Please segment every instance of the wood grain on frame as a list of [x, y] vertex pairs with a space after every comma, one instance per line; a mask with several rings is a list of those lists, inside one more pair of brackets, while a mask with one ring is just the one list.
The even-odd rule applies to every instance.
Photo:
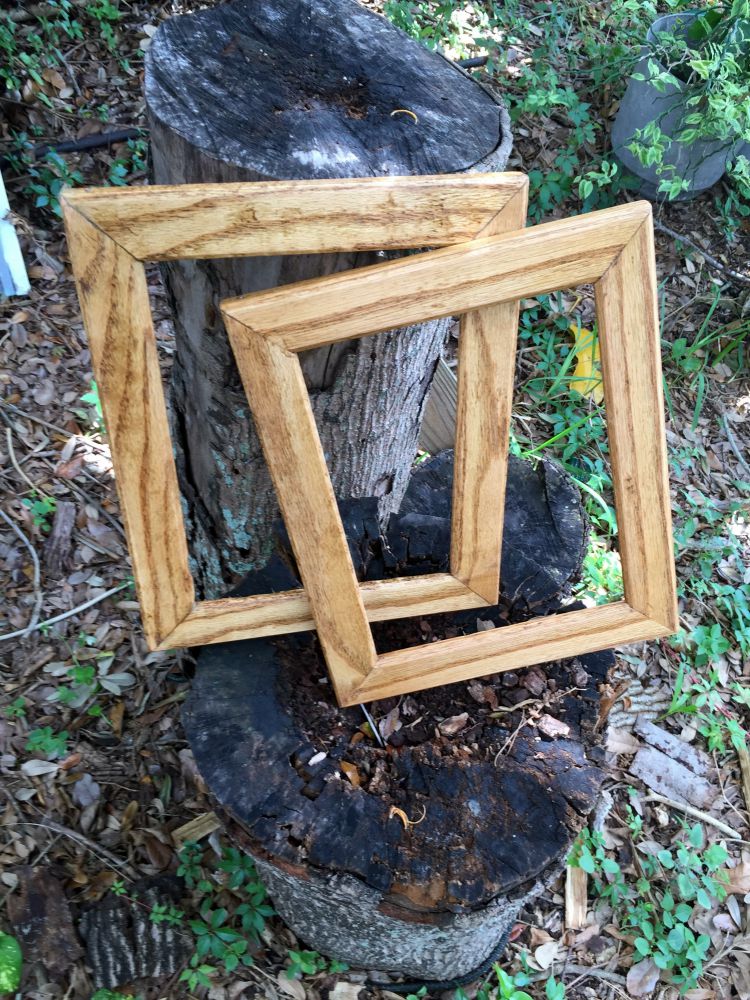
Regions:
[[[164, 397], [161, 386], [142, 260], [318, 252], [341, 250], [434, 246], [460, 242], [492, 227], [514, 200], [524, 196], [529, 182], [522, 174], [495, 174], [162, 187], [65, 190], [61, 196], [72, 261], [104, 409], [147, 642], [152, 649], [187, 642], [211, 642], [238, 631], [237, 618], [245, 612], [247, 624], [239, 630], [242, 637], [271, 634], [310, 627], [310, 608], [307, 596], [278, 595], [268, 602], [253, 598], [195, 603]], [[383, 587], [364, 587], [370, 618], [481, 606], [487, 602], [454, 579], [439, 591], [438, 581], [404, 586], [393, 580]]]
[[[516, 301], [489, 305], [465, 313], [461, 318], [459, 345], [450, 560], [451, 573], [492, 605], [499, 600], [501, 553], [510, 429], [520, 302]], [[484, 236], [523, 230], [527, 212], [527, 190], [523, 189], [485, 229]]]
[[296, 352], [442, 316], [463, 313], [492, 304], [598, 281], [652, 211], [649, 202], [637, 202], [532, 227], [521, 232], [478, 239], [466, 245], [445, 248], [423, 254], [224, 301], [222, 309], [256, 332], [273, 339]]
[[567, 658], [619, 645], [668, 635], [673, 629], [660, 622], [654, 622], [623, 601], [607, 605], [537, 618], [520, 623], [383, 654], [361, 685], [350, 693], [343, 706], [399, 695], [439, 685], [453, 683], [492, 673], [512, 670], [537, 663]]
[[227, 317], [229, 337], [293, 549], [337, 697], [341, 700], [371, 669], [377, 656], [326, 464], [299, 358], [269, 340], [249, 333]]
[[67, 192], [65, 198], [137, 259], [153, 260], [317, 253], [345, 251], [433, 247], [466, 242], [486, 230], [489, 235], [493, 218], [529, 184], [525, 175], [514, 173], [392, 177], [139, 187], [123, 189], [78, 189]]
[[194, 597], [182, 512], [143, 265], [63, 202], [70, 252], [105, 420], [147, 642], [153, 649], [186, 617], [193, 605]]
[[[205, 644], [289, 633], [315, 629], [309, 597], [303, 589], [260, 595], [201, 601], [162, 643], [163, 648]], [[488, 603], [477, 599], [477, 594], [448, 573], [432, 573], [428, 575], [392, 578], [359, 583], [368, 622], [381, 621], [477, 608]]]
[[661, 352], [652, 225], [650, 219], [643, 224], [595, 287], [602, 368], [625, 598], [636, 610], [676, 631], [678, 620], [661, 369]]

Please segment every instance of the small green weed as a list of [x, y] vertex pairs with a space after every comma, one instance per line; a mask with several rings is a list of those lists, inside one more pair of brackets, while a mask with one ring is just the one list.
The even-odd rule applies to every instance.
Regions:
[[698, 909], [710, 910], [715, 901], [723, 901], [728, 893], [721, 874], [728, 857], [727, 849], [719, 843], [706, 844], [703, 828], [699, 823], [685, 830], [685, 839], [678, 841], [670, 848], [661, 848], [652, 842], [638, 843], [642, 835], [642, 820], [631, 812], [629, 824], [633, 838], [635, 875], [627, 875], [616, 860], [607, 853], [602, 834], [586, 830], [579, 837], [569, 859], [570, 864], [581, 868], [591, 876], [595, 894], [610, 904], [616, 922], [622, 932], [631, 935], [638, 960], [650, 958], [683, 993], [696, 986], [711, 945], [709, 935], [695, 933], [689, 924]]
[[84, 423], [88, 424], [95, 433], [100, 434], [105, 434], [104, 416], [98, 386], [95, 380], [91, 380], [89, 390], [80, 396], [80, 400], [88, 406], [88, 410], [75, 409], [74, 412]]
[[3, 709], [6, 717], [18, 719], [26, 717], [26, 699], [23, 697], [18, 697]]
[[56, 511], [56, 500], [53, 496], [44, 495], [34, 492], [31, 498], [27, 498], [22, 501], [24, 506], [31, 512], [33, 520], [33, 524], [41, 529], [44, 533], [48, 533], [51, 528], [50, 516]]
[[30, 730], [25, 747], [26, 751], [32, 754], [42, 755], [49, 760], [54, 760], [68, 756], [68, 732], [63, 730], [59, 733], [55, 734], [50, 726]]

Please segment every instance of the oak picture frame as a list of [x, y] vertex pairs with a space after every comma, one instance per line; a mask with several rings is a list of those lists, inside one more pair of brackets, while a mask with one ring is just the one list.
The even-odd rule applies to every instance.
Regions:
[[[70, 255], [107, 430], [146, 640], [151, 650], [280, 634], [320, 627], [306, 589], [263, 595], [196, 601], [144, 268], [145, 261], [445, 247], [524, 228], [529, 180], [518, 173], [471, 174], [142, 187], [117, 189], [68, 189], [60, 195]], [[497, 517], [497, 497], [504, 495], [505, 461], [498, 455], [484, 484], [477, 510], [484, 511], [494, 489], [495, 527], [485, 526], [482, 555], [470, 532], [477, 532], [476, 515], [468, 511], [466, 525], [458, 525], [452, 562], [459, 572], [370, 582], [358, 586], [354, 605], [371, 621], [487, 606], [497, 600], [502, 519]], [[484, 351], [491, 331], [506, 341], [508, 356], [495, 349], [491, 357], [498, 379], [493, 398], [500, 408], [491, 414], [489, 402], [475, 399], [469, 386], [458, 397], [476, 427], [484, 420], [501, 450], [507, 441], [518, 306], [515, 302], [471, 311], [464, 319], [466, 351]], [[343, 697], [351, 684], [335, 680], [337, 695]], [[468, 467], [457, 475], [477, 477]]]
[[[651, 205], [638, 202], [518, 231], [486, 236], [464, 244], [222, 302], [222, 311], [339, 703], [345, 706], [673, 633], [678, 621], [662, 391], [660, 345]], [[489, 421], [505, 428], [510, 415], [513, 348], [506, 333], [518, 300], [583, 283], [594, 283], [625, 599], [607, 605], [555, 614], [500, 628], [377, 655], [364, 602], [367, 587], [356, 580], [297, 355], [300, 351], [454, 313], [463, 315], [451, 544], [451, 578], [493, 604], [499, 563], [498, 482], [504, 486], [508, 436], [482, 437]], [[402, 582], [415, 595], [421, 585], [412, 578]]]

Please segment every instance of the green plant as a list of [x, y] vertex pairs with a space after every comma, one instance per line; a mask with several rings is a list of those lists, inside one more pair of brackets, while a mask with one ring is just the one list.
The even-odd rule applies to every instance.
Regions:
[[628, 878], [617, 860], [608, 855], [602, 834], [585, 830], [578, 839], [569, 859], [570, 864], [581, 868], [591, 876], [595, 894], [610, 905], [618, 927], [632, 941], [638, 960], [649, 958], [683, 994], [696, 986], [711, 945], [710, 936], [695, 932], [690, 925], [698, 910], [710, 910], [715, 900], [722, 901], [726, 898], [726, 875], [722, 873], [728, 857], [727, 849], [719, 843], [706, 844], [703, 828], [699, 823], [685, 830], [685, 839], [676, 841], [670, 848], [662, 848], [652, 842], [639, 843], [642, 833], [640, 818], [631, 813], [629, 822], [634, 844], [634, 871]]
[[43, 495], [35, 491], [31, 498], [27, 498], [22, 501], [24, 506], [31, 512], [34, 525], [46, 533], [50, 531], [51, 525], [49, 518], [56, 511], [56, 500], [53, 496]]
[[16, 938], [0, 931], [0, 995], [15, 994], [20, 985], [23, 963], [23, 957], [20, 945]]
[[18, 697], [4, 708], [4, 714], [9, 718], [24, 718], [26, 715], [26, 699], [23, 697]]
[[[195, 939], [195, 951], [181, 977], [190, 989], [210, 985], [210, 977], [221, 966], [226, 974], [231, 974], [241, 965], [250, 966], [254, 961], [251, 948], [259, 943], [266, 921], [274, 912], [268, 902], [265, 888], [260, 881], [252, 859], [235, 848], [224, 848], [216, 874], [208, 873], [202, 863], [202, 850], [198, 844], [187, 841], [181, 850], [178, 871], [197, 898], [200, 917], [187, 921]], [[159, 919], [175, 921], [177, 913], [159, 913]]]
[[750, 141], [750, 0], [732, 0], [732, 3], [718, 3], [699, 11], [686, 29], [659, 33], [648, 59], [646, 72], [634, 73], [634, 79], [645, 81], [661, 93], [674, 86], [682, 88], [683, 109], [677, 126], [667, 135], [661, 129], [661, 116], [636, 132], [628, 148], [646, 166], [654, 166], [659, 180], [659, 191], [669, 198], [676, 197], [690, 186], [690, 179], [664, 159], [674, 144], [690, 144], [699, 140], [724, 144], [729, 149], [737, 141]]
[[[76, 415], [81, 417], [85, 421], [89, 423], [95, 433], [102, 434], [105, 432], [103, 411], [99, 393], [98, 386], [95, 380], [91, 380], [89, 390], [80, 396], [80, 400], [91, 408], [89, 411], [76, 410]], [[90, 412], [93, 411], [93, 418]]]
[[107, 989], [99, 989], [92, 995], [91, 1000], [136, 1000], [135, 996], [131, 994], [126, 995]]
[[67, 744], [68, 736], [67, 730], [56, 734], [49, 725], [41, 728], [34, 729], [29, 732], [25, 748], [27, 752], [34, 754], [41, 754], [49, 760], [53, 760], [64, 757], [69, 753]]

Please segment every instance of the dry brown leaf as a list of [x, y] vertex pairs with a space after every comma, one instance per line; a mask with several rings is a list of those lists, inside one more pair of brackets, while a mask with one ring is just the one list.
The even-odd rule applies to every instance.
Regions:
[[345, 775], [354, 787], [360, 788], [361, 783], [361, 778], [358, 769], [356, 765], [345, 760], [340, 761], [341, 770]]
[[465, 712], [458, 715], [445, 719], [437, 725], [441, 734], [445, 736], [453, 736], [464, 729], [469, 719], [469, 714]]
[[651, 994], [658, 983], [660, 971], [651, 958], [646, 958], [631, 967], [627, 974], [626, 981], [627, 989], [632, 997], [642, 997]]

